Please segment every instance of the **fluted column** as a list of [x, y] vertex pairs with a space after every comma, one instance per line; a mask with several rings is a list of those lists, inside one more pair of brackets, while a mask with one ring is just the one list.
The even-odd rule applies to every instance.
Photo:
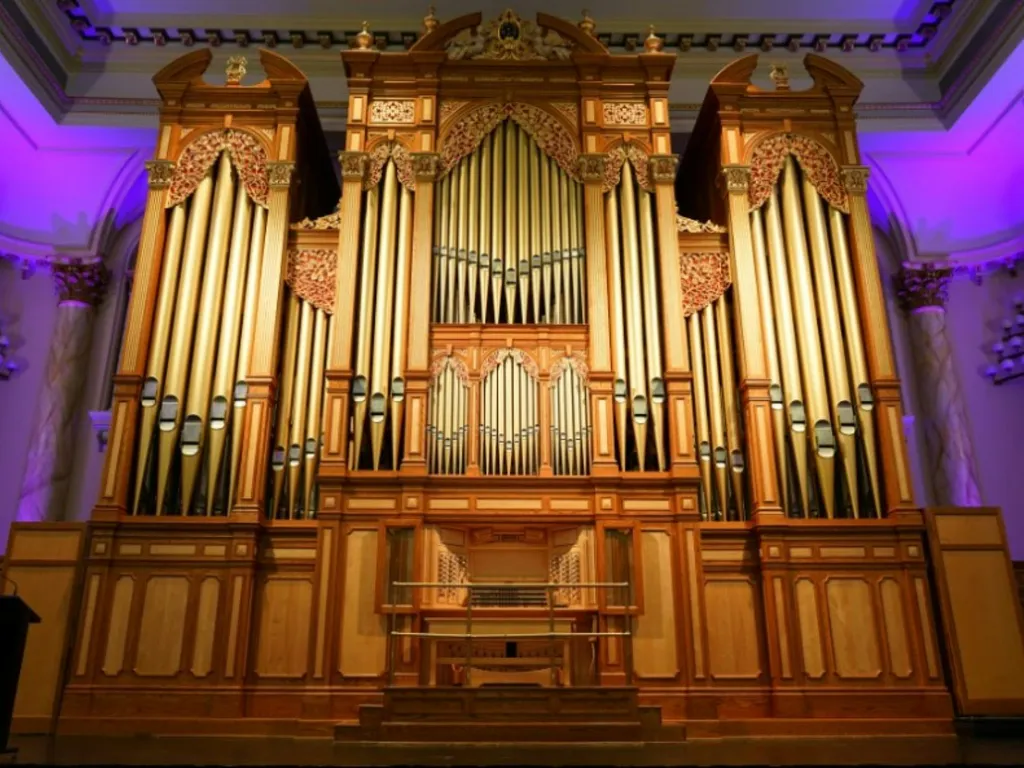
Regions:
[[940, 506], [979, 506], [981, 502], [974, 451], [967, 424], [966, 407], [958, 376], [953, 366], [952, 351], [946, 325], [945, 307], [948, 284], [952, 276], [952, 270], [931, 265], [904, 264], [897, 276], [897, 295], [901, 308], [907, 313], [918, 398], [924, 429], [928, 465], [926, 474], [930, 476], [936, 504]]
[[89, 362], [95, 311], [102, 300], [108, 279], [107, 267], [98, 263], [55, 265], [53, 271], [58, 301], [56, 322], [51, 340], [42, 387], [38, 395], [26, 466], [19, 498], [17, 520], [31, 522], [63, 520], [67, 501], [66, 497], [76, 445], [74, 427]]

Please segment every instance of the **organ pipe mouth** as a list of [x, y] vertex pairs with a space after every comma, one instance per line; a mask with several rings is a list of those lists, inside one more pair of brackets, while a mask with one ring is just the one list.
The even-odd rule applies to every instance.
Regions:
[[615, 379], [613, 387], [613, 395], [615, 402], [624, 403], [627, 399], [627, 389], [626, 382], [622, 379]]
[[818, 455], [823, 458], [831, 458], [835, 456], [836, 452], [836, 446], [834, 433], [831, 424], [826, 420], [822, 419], [817, 421], [814, 426], [815, 445], [815, 449]]
[[837, 409], [839, 420], [839, 433], [845, 435], [855, 435], [857, 423], [855, 410], [851, 402], [845, 400], [837, 403]]
[[664, 403], [666, 401], [667, 397], [665, 385], [663, 379], [659, 378], [654, 378], [651, 382], [651, 402], [656, 405]]
[[385, 404], [386, 400], [383, 394], [379, 393], [374, 393], [370, 399], [370, 416], [371, 422], [379, 423], [384, 421], [385, 415]]
[[352, 393], [353, 400], [358, 403], [364, 401], [367, 396], [368, 384], [367, 379], [364, 375], [360, 375], [353, 378]]
[[392, 400], [395, 402], [401, 402], [404, 400], [405, 392], [405, 383], [404, 378], [396, 377], [392, 381], [391, 390]]
[[285, 462], [285, 449], [279, 445], [272, 451], [271, 464], [272, 470], [279, 471], [283, 469]]
[[164, 398], [160, 408], [159, 421], [159, 429], [166, 432], [174, 430], [177, 418], [179, 407], [179, 402], [177, 397], [170, 395]]
[[703, 440], [698, 447], [698, 454], [701, 461], [710, 463], [712, 455], [712, 450], [709, 442]]
[[745, 460], [741, 450], [734, 450], [731, 454], [731, 467], [733, 471], [738, 474], [743, 472], [745, 468]]
[[643, 424], [647, 422], [649, 413], [648, 408], [647, 397], [638, 395], [633, 398], [632, 408], [634, 421], [638, 424]]
[[212, 400], [210, 410], [210, 426], [211, 430], [221, 430], [225, 428], [227, 423], [228, 404], [227, 400], [224, 396], [218, 395]]
[[771, 384], [769, 390], [770, 406], [772, 410], [784, 410], [783, 392], [781, 386], [777, 384]]
[[154, 377], [150, 377], [145, 380], [143, 386], [141, 396], [141, 403], [143, 407], [150, 407], [156, 404], [159, 388], [159, 381]]
[[248, 384], [244, 381], [240, 381], [236, 383], [233, 392], [233, 402], [235, 407], [238, 408], [244, 407], [247, 403], [248, 397]]
[[859, 403], [862, 410], [871, 411], [874, 407], [874, 399], [872, 391], [869, 385], [864, 383], [858, 385], [857, 390]]
[[292, 467], [297, 467], [300, 463], [302, 452], [302, 447], [298, 444], [293, 444], [289, 447], [288, 454], [288, 464]]
[[714, 458], [715, 466], [719, 468], [725, 468], [727, 465], [727, 454], [726, 449], [722, 447], [719, 447], [714, 450]]
[[183, 456], [194, 456], [198, 454], [202, 432], [202, 419], [197, 415], [193, 414], [186, 417], [182, 426], [181, 439], [181, 452]]
[[805, 407], [802, 401], [795, 400], [790, 403], [790, 411], [791, 427], [794, 432], [802, 433], [806, 431], [807, 424]]

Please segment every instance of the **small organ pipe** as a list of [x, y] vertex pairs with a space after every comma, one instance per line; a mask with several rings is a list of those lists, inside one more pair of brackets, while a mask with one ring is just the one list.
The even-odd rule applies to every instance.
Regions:
[[517, 264], [520, 322], [524, 323], [528, 322], [530, 274], [529, 230], [531, 222], [529, 216], [529, 189], [528, 185], [529, 147], [526, 134], [519, 126], [510, 122], [514, 127], [517, 138], [517, 160], [515, 182], [517, 193], [517, 215], [518, 235]]
[[287, 480], [288, 490], [286, 515], [288, 519], [294, 519], [303, 457], [305, 423], [310, 371], [313, 352], [313, 308], [307, 301], [300, 301], [299, 334], [297, 348], [295, 381], [292, 391], [291, 414], [287, 458]]
[[721, 297], [714, 302], [719, 344], [727, 448], [729, 452], [729, 475], [737, 512], [740, 520], [744, 518], [744, 503], [743, 480], [744, 462], [741, 440], [738, 394], [736, 388], [736, 378], [728, 308], [725, 297]]
[[719, 504], [719, 510], [722, 520], [726, 519], [728, 507], [728, 454], [726, 446], [724, 416], [716, 326], [713, 305], [708, 305], [701, 310], [701, 321], [704, 338], [708, 403], [710, 414], [710, 432], [712, 452], [713, 472]]
[[479, 234], [480, 174], [480, 147], [469, 157], [468, 198], [467, 275], [468, 289], [466, 323], [477, 323], [476, 311], [480, 249]]
[[[532, 319], [534, 323], [540, 323], [542, 315], [541, 296], [541, 279], [542, 255], [540, 240], [541, 230], [545, 228], [540, 219], [540, 179], [541, 149], [533, 143], [530, 147], [529, 156], [529, 220], [528, 227], [530, 235], [530, 249], [529, 253], [530, 267], [530, 284], [533, 314]], [[523, 134], [524, 145], [527, 140]]]
[[504, 281], [506, 236], [505, 229], [508, 225], [504, 217], [504, 186], [503, 181], [506, 170], [504, 156], [503, 131], [499, 128], [488, 137], [492, 145], [492, 207], [491, 214], [492, 236], [491, 257], [492, 261], [491, 274], [491, 292], [494, 309], [493, 322], [498, 324], [501, 320], [502, 308], [504, 294], [502, 288]]
[[629, 342], [626, 350], [629, 369], [630, 406], [636, 440], [636, 448], [640, 469], [645, 467], [648, 407], [644, 353], [644, 338], [643, 333], [638, 242], [634, 180], [631, 166], [624, 165], [621, 184], [622, 197], [620, 207], [624, 253], [623, 265], [626, 309], [626, 326]]
[[278, 513], [284, 482], [287, 459], [288, 432], [291, 417], [292, 395], [296, 372], [296, 360], [299, 331], [300, 301], [292, 292], [288, 291], [288, 306], [284, 329], [285, 339], [281, 360], [281, 384], [277, 402], [277, 419], [271, 465], [272, 479], [271, 516], [276, 517]]
[[560, 323], [573, 323], [571, 289], [571, 266], [574, 241], [571, 231], [570, 209], [571, 205], [568, 178], [564, 173], [558, 173], [560, 205], [559, 203], [559, 225], [561, 230], [562, 248], [560, 255], [560, 287], [558, 300], [560, 319]]
[[552, 225], [553, 207], [551, 203], [551, 181], [553, 160], [549, 157], [545, 156], [540, 159], [540, 219], [538, 223], [541, 237], [541, 280], [543, 295], [543, 313], [544, 321], [548, 323], [554, 322], [554, 317], [552, 309]]
[[463, 323], [467, 322], [467, 306], [466, 306], [468, 271], [468, 221], [469, 195], [468, 158], [460, 162], [458, 168], [458, 179], [457, 186], [453, 187], [455, 198], [453, 209], [457, 214], [455, 220], [457, 226], [456, 239], [456, 291], [454, 304], [450, 318], [451, 322]]
[[459, 272], [459, 261], [458, 236], [459, 228], [462, 223], [462, 216], [459, 210], [459, 181], [457, 172], [453, 170], [448, 190], [448, 252], [447, 275], [447, 298], [444, 309], [444, 322], [453, 323], [457, 321], [456, 312], [456, 302], [457, 280]]
[[325, 390], [324, 372], [326, 360], [329, 319], [323, 309], [316, 308], [315, 312], [312, 353], [312, 360], [305, 431], [303, 466], [303, 483], [302, 506], [306, 518], [312, 517], [315, 511], [314, 498], [314, 489], [322, 432], [322, 412]]
[[504, 124], [505, 163], [504, 178], [505, 193], [504, 197], [505, 207], [504, 227], [505, 231], [504, 254], [504, 272], [506, 323], [514, 323], [516, 284], [516, 262], [518, 255], [518, 233], [516, 184], [516, 154], [515, 125], [507, 120]]

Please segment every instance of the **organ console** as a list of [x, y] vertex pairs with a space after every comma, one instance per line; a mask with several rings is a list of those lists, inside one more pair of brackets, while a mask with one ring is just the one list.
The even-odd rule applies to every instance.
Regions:
[[[163, 105], [104, 472], [92, 522], [72, 529], [16, 528], [11, 563], [28, 536], [63, 536], [63, 575], [74, 607], [43, 626], [68, 632], [69, 673], [60, 680], [60, 726], [88, 733], [102, 721], [131, 733], [203, 727], [205, 733], [246, 733], [248, 718], [295, 723], [353, 722], [386, 692], [522, 683], [556, 691], [586, 690], [595, 720], [625, 687], [669, 722], [701, 721], [704, 735], [843, 732], [852, 719], [864, 733], [951, 733], [953, 713], [932, 594], [924, 522], [912, 499], [899, 396], [872, 241], [852, 109], [862, 85], [845, 68], [811, 53], [803, 60], [813, 84], [806, 91], [762, 90], [750, 82], [758, 57], [744, 57], [715, 75], [682, 160], [671, 153], [670, 86], [674, 59], [652, 32], [641, 53], [613, 54], [595, 36], [593, 19], [574, 24], [542, 13], [530, 21], [509, 11], [489, 22], [477, 14], [430, 23], [408, 51], [377, 51], [367, 27], [342, 56], [349, 87], [345, 148], [332, 166], [305, 76], [278, 53], [259, 52], [266, 79], [254, 85], [208, 83], [209, 50], [197, 50], [169, 64], [154, 80]], [[23, 716], [42, 717], [54, 694]]]

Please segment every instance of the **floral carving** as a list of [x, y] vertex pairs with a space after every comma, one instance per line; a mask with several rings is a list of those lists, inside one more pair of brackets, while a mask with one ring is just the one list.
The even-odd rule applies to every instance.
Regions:
[[435, 381], [446, 369], [450, 368], [463, 385], [468, 385], [469, 379], [468, 369], [465, 363], [461, 358], [449, 353], [446, 350], [439, 353], [435, 353], [430, 370], [431, 381]]
[[789, 154], [795, 157], [804, 175], [821, 197], [837, 210], [848, 212], [848, 192], [841, 179], [839, 167], [835, 159], [822, 144], [805, 136], [789, 133], [780, 133], [767, 138], [757, 146], [751, 159], [749, 188], [747, 192], [751, 209], [759, 208], [770, 196]]
[[394, 99], [392, 100], [374, 100], [370, 106], [369, 120], [371, 124], [409, 124], [415, 122], [415, 101], [411, 99]]
[[869, 175], [869, 168], [862, 166], [853, 166], [842, 169], [842, 176], [843, 186], [849, 194], [860, 195], [865, 195], [867, 191], [867, 182]]
[[295, 163], [288, 161], [275, 161], [267, 164], [268, 172], [268, 182], [270, 187], [290, 187], [292, 182], [292, 178], [295, 168]]
[[168, 196], [167, 207], [172, 207], [185, 201], [196, 189], [222, 151], [227, 151], [232, 162], [246, 191], [255, 203], [266, 207], [269, 188], [267, 153], [261, 142], [248, 132], [229, 128], [204, 134], [186, 146], [178, 161]]
[[51, 268], [58, 300], [61, 304], [68, 303], [95, 307], [102, 303], [110, 277], [109, 271], [101, 261], [86, 263], [54, 263]]
[[649, 158], [643, 148], [631, 141], [630, 143], [614, 148], [608, 153], [605, 168], [603, 191], [608, 192], [620, 182], [623, 165], [628, 160], [634, 169], [637, 182], [641, 187], [649, 192], [654, 191], [649, 178]]
[[329, 314], [333, 313], [336, 280], [337, 254], [335, 250], [325, 249], [311, 249], [305, 250], [291, 249], [288, 254], [287, 272], [285, 281], [298, 297], [318, 309], [322, 309]]
[[305, 218], [293, 226], [294, 229], [307, 230], [338, 230], [340, 227], [340, 202], [332, 213], [320, 217], [316, 219]]
[[516, 348], [503, 348], [494, 351], [485, 359], [481, 368], [481, 377], [486, 377], [508, 358], [512, 359], [515, 364], [520, 365], [529, 376], [536, 382], [540, 376], [536, 361], [523, 350]]
[[441, 102], [439, 110], [440, 112], [440, 120], [442, 127], [446, 124], [458, 110], [465, 106], [468, 102], [464, 101], [450, 100], [445, 100]]
[[714, 233], [719, 234], [728, 232], [726, 228], [709, 221], [702, 222], [691, 218], [680, 215], [677, 206], [676, 213], [677, 228], [678, 232], [695, 234]]
[[704, 308], [723, 295], [731, 284], [729, 253], [717, 252], [680, 253], [680, 267], [683, 304], [682, 308], [684, 318]]
[[441, 156], [436, 153], [421, 152], [423, 153], [411, 153], [413, 174], [418, 179], [433, 181], [437, 176], [440, 170], [441, 164]]
[[449, 59], [535, 60], [568, 59], [572, 50], [572, 42], [564, 38], [555, 31], [542, 28], [530, 21], [522, 19], [509, 9], [497, 18], [478, 28], [464, 30], [450, 40], [446, 46]]
[[602, 106], [604, 125], [625, 126], [647, 126], [647, 106], [642, 103], [620, 102], [604, 102]]
[[589, 367], [587, 363], [585, 354], [575, 350], [571, 355], [564, 356], [557, 360], [551, 365], [550, 372], [550, 382], [553, 386], [568, 368], [572, 368], [583, 384], [587, 387], [589, 379]]
[[146, 167], [148, 174], [148, 183], [150, 187], [154, 189], [165, 188], [169, 186], [174, 178], [175, 166], [173, 162], [165, 160], [154, 160], [146, 162]]
[[398, 181], [410, 191], [415, 191], [415, 175], [412, 164], [412, 156], [405, 147], [396, 141], [385, 141], [378, 144], [368, 155], [368, 171], [363, 183], [363, 189], [367, 191], [379, 183], [388, 159], [394, 160]]
[[905, 263], [895, 277], [896, 296], [900, 306], [903, 310], [911, 313], [930, 308], [944, 308], [948, 299], [948, 287], [954, 272], [952, 268], [926, 263], [919, 264]]
[[655, 183], [674, 183], [679, 165], [679, 157], [676, 155], [653, 155], [649, 158], [650, 174]]
[[566, 117], [573, 127], [579, 126], [579, 109], [577, 104], [573, 102], [552, 102], [550, 106]]
[[577, 164], [579, 154], [575, 139], [554, 115], [538, 107], [523, 103], [510, 103], [506, 104], [490, 103], [472, 111], [456, 123], [446, 137], [441, 153], [443, 173], [450, 171], [459, 160], [475, 151], [486, 137], [506, 119], [512, 119], [528, 134], [545, 154], [553, 158], [571, 178], [579, 180]]
[[580, 156], [578, 163], [578, 173], [583, 182], [588, 183], [603, 181], [608, 158], [603, 154], [585, 154]]

